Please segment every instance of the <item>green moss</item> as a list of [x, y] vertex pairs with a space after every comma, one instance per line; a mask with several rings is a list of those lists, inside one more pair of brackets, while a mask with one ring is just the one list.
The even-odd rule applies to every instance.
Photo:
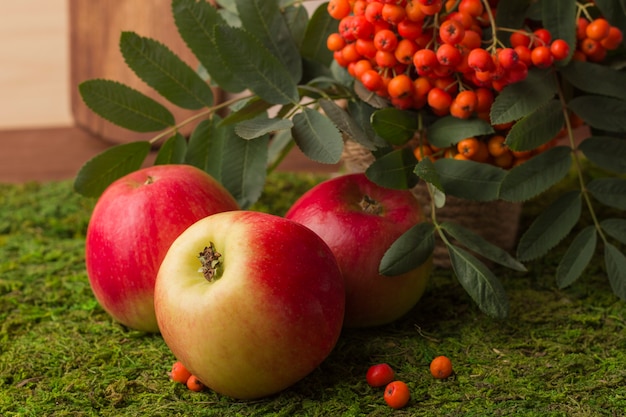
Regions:
[[[5, 416], [339, 416], [430, 416], [434, 415], [493, 416], [612, 416], [626, 410], [626, 306], [612, 294], [599, 259], [595, 259], [583, 278], [565, 291], [555, 288], [554, 273], [561, 247], [551, 256], [530, 264], [527, 275], [496, 268], [510, 296], [511, 316], [505, 321], [492, 320], [479, 311], [449, 271], [436, 269], [424, 298], [411, 313], [394, 324], [375, 329], [345, 331], [332, 355], [311, 375], [279, 395], [253, 402], [234, 401], [211, 392], [194, 393], [168, 380], [167, 373], [174, 359], [160, 337], [131, 331], [113, 322], [93, 298], [83, 266], [84, 235], [93, 201], [76, 195], [68, 182], [0, 186], [0, 323], [0, 415]], [[324, 176], [276, 173], [270, 176], [267, 189], [255, 209], [282, 215], [296, 198]], [[412, 389], [412, 400], [407, 408], [395, 412], [385, 405], [381, 390], [368, 387], [364, 377], [367, 367], [376, 362], [389, 362]], [[451, 357], [456, 374], [444, 381], [434, 380], [428, 372], [428, 362], [439, 353]], [[526, 214], [541, 207], [529, 204]]]

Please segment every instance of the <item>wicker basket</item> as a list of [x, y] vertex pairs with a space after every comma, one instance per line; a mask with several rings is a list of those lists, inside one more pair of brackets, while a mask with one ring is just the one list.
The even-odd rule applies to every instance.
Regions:
[[[509, 251], [513, 249], [516, 243], [522, 208], [521, 203], [512, 203], [499, 200], [488, 202], [478, 202], [459, 198], [452, 196], [446, 196], [446, 205], [437, 211], [438, 222], [452, 221], [473, 231], [485, 239], [503, 249]], [[350, 139], [346, 139], [343, 154], [343, 160], [345, 168], [348, 172], [364, 172], [374, 160], [374, 156], [364, 147]], [[425, 182], [421, 181], [412, 191], [418, 200], [422, 202], [425, 216], [430, 217], [430, 197]], [[439, 267], [450, 268], [450, 259], [445, 245], [438, 239], [434, 253], [434, 264]]]

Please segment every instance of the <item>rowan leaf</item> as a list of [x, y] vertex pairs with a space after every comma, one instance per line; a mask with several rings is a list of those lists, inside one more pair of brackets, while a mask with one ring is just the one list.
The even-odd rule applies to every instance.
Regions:
[[273, 56], [277, 57], [289, 74], [294, 83], [298, 83], [302, 76], [302, 64], [300, 54], [280, 7], [278, 0], [235, 0], [242, 26], [247, 31], [260, 40]]
[[227, 69], [232, 72], [239, 81], [245, 84], [247, 88], [266, 101], [275, 104], [298, 103], [299, 97], [296, 83], [286, 67], [258, 40], [250, 33], [242, 29], [224, 25], [217, 25], [214, 29], [214, 35], [217, 48], [217, 52]]
[[365, 171], [366, 176], [373, 182], [379, 185], [387, 188], [404, 190], [412, 188], [417, 184], [418, 179], [413, 172], [417, 161], [409, 148], [401, 148], [390, 152], [376, 159]]
[[616, 247], [610, 243], [606, 243], [604, 252], [605, 258], [605, 264], [609, 281], [613, 291], [621, 300], [626, 300], [626, 256]]
[[163, 143], [158, 152], [153, 165], [176, 164], [180, 164], [184, 163], [187, 149], [187, 141], [181, 134], [177, 132]]
[[622, 138], [607, 137], [601, 136], [590, 137], [584, 140], [579, 144], [578, 149], [583, 152], [586, 158], [594, 164], [604, 169], [618, 173], [626, 173], [626, 158], [623, 156], [626, 155], [626, 140]]
[[153, 132], [165, 129], [175, 124], [175, 119], [171, 112], [161, 104], [137, 90], [115, 81], [100, 79], [93, 79], [79, 83], [79, 91], [84, 102], [90, 109], [103, 118], [117, 125], [136, 132]]
[[377, 135], [384, 139], [390, 144], [399, 146], [406, 144], [409, 140], [413, 138], [415, 133], [418, 128], [418, 117], [416, 113], [410, 111], [398, 109], [394, 107], [389, 107], [375, 111], [372, 115], [371, 120], [371, 124]]
[[221, 182], [224, 186], [234, 197], [242, 209], [246, 209], [256, 202], [260, 196], [264, 187], [267, 173], [268, 149], [269, 135], [251, 140], [246, 140], [233, 135], [223, 142]]
[[457, 241], [470, 250], [494, 262], [517, 271], [526, 271], [525, 266], [518, 261], [506, 251], [488, 241], [481, 236], [457, 223], [451, 222], [444, 222], [439, 226], [448, 234]]
[[300, 46], [300, 52], [303, 57], [309, 60], [323, 64], [327, 67], [333, 60], [333, 52], [328, 49], [326, 45], [326, 39], [332, 33], [337, 31], [338, 26], [338, 22], [330, 16], [325, 7], [318, 7], [314, 12], [309, 21], [304, 34], [304, 37]]
[[319, 101], [320, 106], [324, 112], [337, 127], [340, 131], [344, 133], [351, 139], [363, 146], [369, 150], [374, 150], [378, 147], [375, 143], [361, 126], [354, 117], [352, 117], [349, 113], [334, 102], [334, 101], [323, 99]]
[[110, 184], [116, 180], [140, 168], [150, 151], [151, 147], [150, 143], [146, 141], [140, 141], [117, 145], [109, 148], [91, 159], [84, 164], [79, 171], [74, 181], [74, 187], [77, 192], [88, 197], [99, 197]]
[[518, 151], [533, 150], [555, 138], [559, 131], [563, 128], [565, 121], [561, 104], [558, 100], [552, 100], [531, 113], [517, 121], [511, 128], [506, 137], [505, 144], [513, 150]]
[[268, 118], [264, 116], [256, 117], [256, 118], [243, 121], [235, 125], [235, 130], [236, 134], [245, 139], [252, 139], [257, 138], [266, 134], [278, 131], [291, 129], [293, 123], [290, 119], [274, 118]]
[[449, 244], [447, 245], [452, 267], [457, 278], [466, 291], [477, 304], [480, 309], [488, 315], [492, 317], [502, 319], [507, 317], [509, 312], [509, 302], [502, 284], [486, 265], [462, 248]]
[[575, 238], [569, 246], [565, 254], [559, 264], [556, 273], [556, 281], [559, 288], [564, 288], [572, 284], [580, 277], [592, 258], [596, 249], [597, 239], [597, 234], [594, 226], [588, 226], [581, 231]]
[[308, 158], [321, 163], [333, 164], [339, 162], [341, 158], [343, 149], [343, 139], [340, 133], [328, 118], [311, 108], [305, 107], [301, 113], [296, 114], [293, 118], [292, 136], [300, 149]]
[[518, 243], [517, 253], [517, 257], [521, 262], [532, 260], [540, 257], [544, 255], [568, 235], [580, 218], [582, 201], [580, 191], [572, 191], [562, 195], [535, 218], [533, 222], [521, 237]]
[[388, 248], [380, 262], [379, 270], [380, 274], [387, 276], [396, 276], [412, 270], [418, 267], [428, 260], [432, 255], [435, 246], [434, 227], [432, 223], [426, 222], [415, 225], [403, 234]]
[[133, 32], [123, 32], [120, 41], [120, 48], [126, 63], [135, 73], [140, 78], [170, 102], [180, 107], [188, 109], [198, 109], [213, 106], [213, 93], [211, 88], [198, 74], [167, 47], [158, 41], [145, 37], [140, 36]]
[[587, 189], [595, 199], [608, 206], [622, 210], [626, 210], [626, 179], [618, 178], [599, 178], [591, 181], [587, 184]]
[[609, 219], [603, 220], [600, 224], [604, 232], [615, 239], [624, 244], [626, 244], [626, 219], [621, 219], [613, 218]]
[[505, 201], [519, 202], [528, 200], [540, 194], [548, 189], [565, 177], [569, 171], [572, 163], [571, 154], [571, 148], [564, 146], [557, 146], [539, 154], [525, 162], [510, 169], [503, 178], [499, 192], [499, 197]]
[[560, 68], [560, 72], [568, 82], [578, 89], [588, 93], [617, 98], [626, 100], [626, 73], [617, 70], [606, 65], [589, 62], [575, 61], [570, 62], [567, 66]]
[[441, 148], [445, 148], [455, 144], [461, 140], [470, 137], [490, 134], [494, 132], [493, 127], [487, 122], [479, 118], [465, 119], [461, 119], [451, 116], [445, 116], [437, 119], [427, 130], [428, 138], [429, 143]]
[[190, 136], [185, 159], [185, 163], [198, 167], [208, 173], [221, 183], [222, 161], [224, 142], [235, 135], [232, 127], [228, 126], [224, 127], [218, 127], [220, 118], [215, 115], [212, 119], [203, 121], [198, 124]]
[[553, 98], [557, 91], [557, 85], [551, 71], [535, 69], [529, 70], [527, 78], [523, 81], [508, 85], [496, 96], [490, 112], [490, 117], [492, 124], [497, 124], [506, 123], [520, 119], [530, 114], [546, 104]]
[[568, 106], [571, 110], [583, 119], [591, 127], [610, 132], [626, 132], [626, 118], [622, 116], [626, 113], [626, 100], [611, 97], [607, 97], [595, 95], [584, 95], [575, 98], [569, 101]]
[[488, 201], [495, 200], [498, 196], [501, 183], [507, 172], [499, 167], [470, 160], [458, 160], [451, 158], [443, 158], [436, 161], [434, 164], [439, 176], [443, 191], [447, 194], [470, 200], [481, 201]]
[[186, 0], [172, 0], [172, 6], [173, 16], [178, 32], [189, 48], [198, 59], [202, 66], [209, 74], [213, 82], [225, 90], [234, 93], [244, 91], [247, 87], [246, 82], [236, 78], [234, 73], [227, 67], [225, 62], [217, 52], [217, 42], [215, 37], [214, 28], [218, 25], [226, 25], [227, 23], [215, 7], [206, 1]]

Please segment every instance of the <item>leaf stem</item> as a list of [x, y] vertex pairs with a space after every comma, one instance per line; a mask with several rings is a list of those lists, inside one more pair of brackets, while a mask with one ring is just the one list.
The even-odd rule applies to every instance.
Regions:
[[603, 231], [596, 213], [593, 206], [589, 193], [586, 187], [583, 175], [583, 168], [578, 151], [572, 125], [569, 116], [567, 105], [562, 87], [555, 71], [554, 75], [556, 80], [557, 92], [563, 111], [566, 129], [570, 147], [572, 151], [572, 156], [580, 188], [587, 207], [589, 211], [595, 227], [602, 240], [606, 243], [607, 239]]

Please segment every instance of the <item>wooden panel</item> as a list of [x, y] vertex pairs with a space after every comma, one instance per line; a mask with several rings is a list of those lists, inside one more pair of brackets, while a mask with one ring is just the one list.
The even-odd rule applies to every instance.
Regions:
[[[78, 92], [78, 84], [88, 79], [101, 78], [116, 80], [137, 89], [168, 107], [179, 121], [191, 116], [196, 112], [178, 108], [162, 98], [135, 75], [126, 65], [119, 49], [119, 40], [122, 31], [133, 31], [142, 36], [153, 38], [168, 46], [193, 68], [197, 68], [198, 62], [179, 35], [176, 29], [171, 10], [171, 0], [134, 0], [98, 1], [69, 0], [71, 69], [71, 105], [76, 124], [109, 141], [116, 143], [123, 143], [135, 140], [144, 140], [154, 137], [154, 133], [136, 133], [116, 126], [93, 113], [83, 102]], [[192, 125], [182, 132], [184, 133], [191, 131]]]

